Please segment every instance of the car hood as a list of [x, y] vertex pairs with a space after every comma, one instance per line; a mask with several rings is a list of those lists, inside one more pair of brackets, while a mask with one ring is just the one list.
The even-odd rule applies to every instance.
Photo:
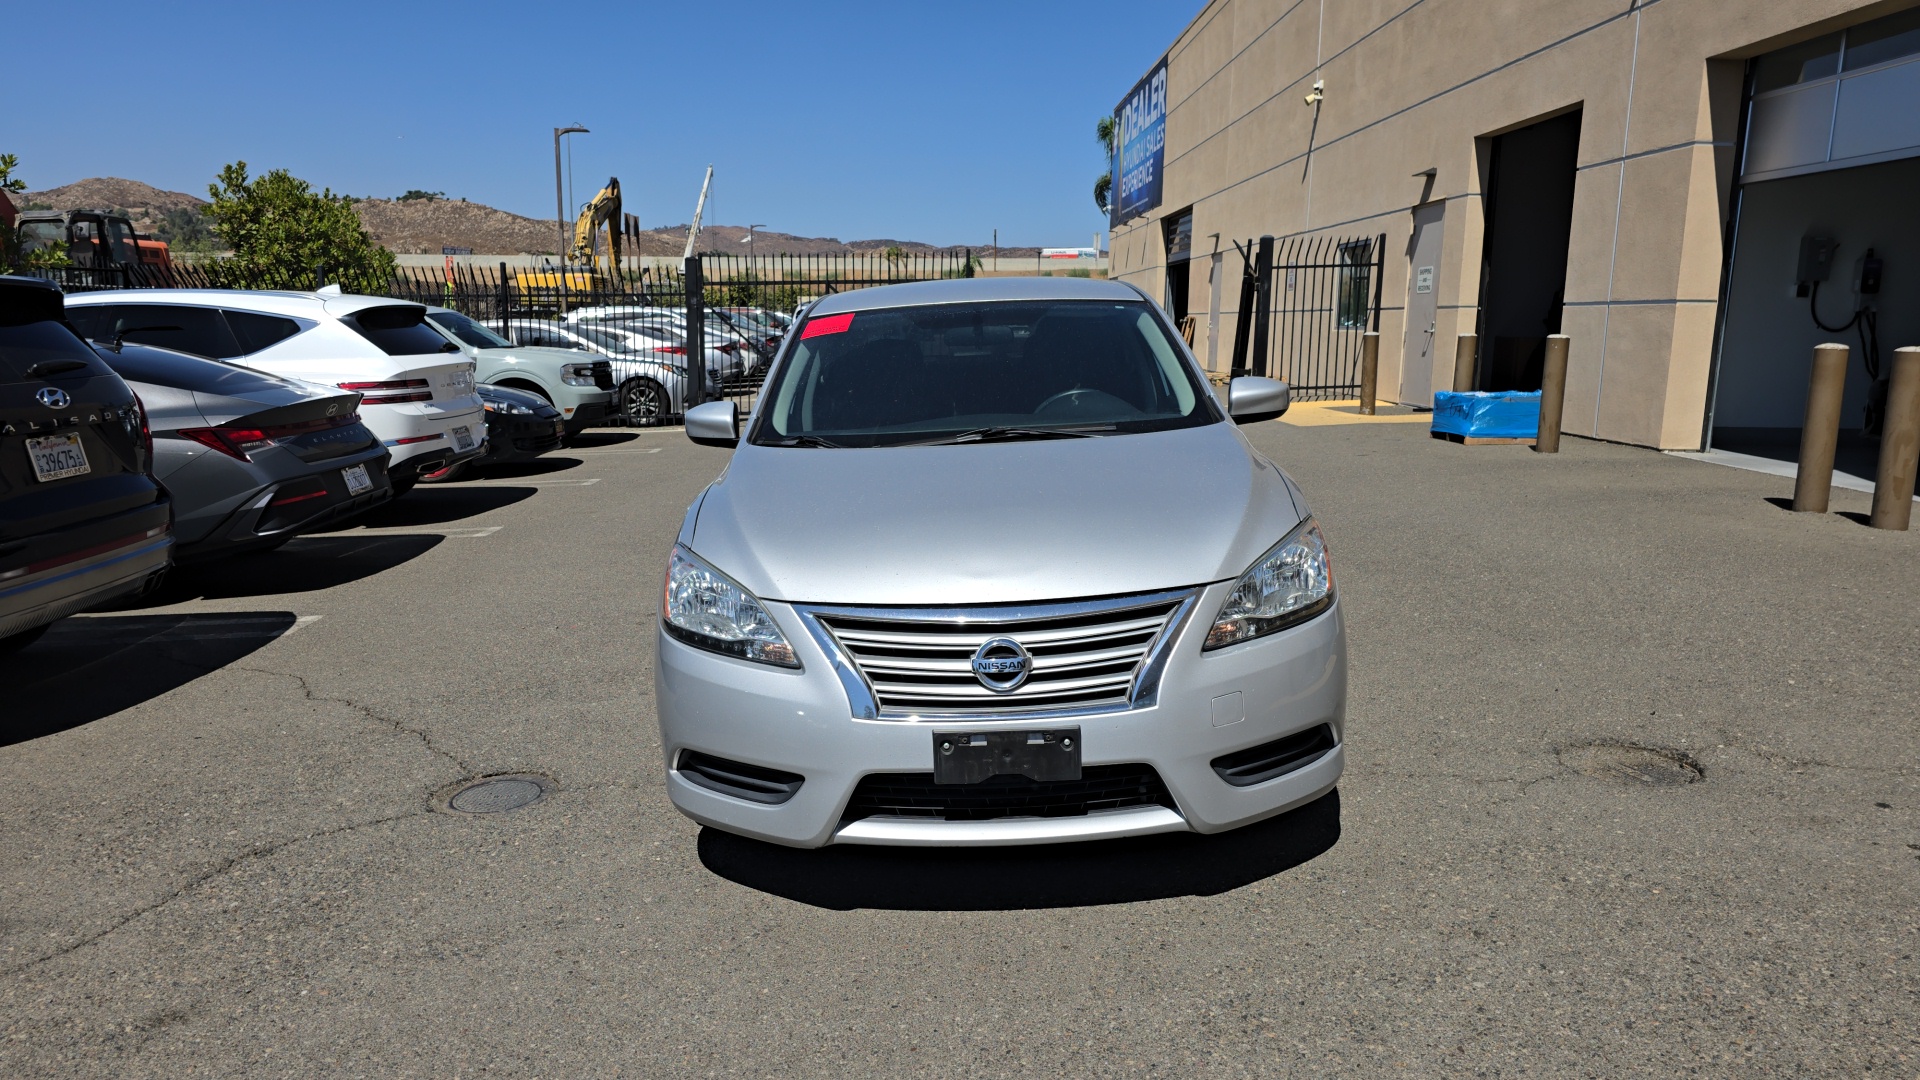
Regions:
[[589, 363], [607, 358], [599, 354], [578, 350], [563, 349], [541, 346], [515, 346], [472, 350], [476, 362], [484, 369], [491, 363], [509, 363], [514, 362], [543, 364]]
[[793, 602], [894, 605], [947, 605], [1035, 601], [1145, 592], [1235, 578], [1304, 516], [1280, 470], [1250, 447], [1232, 424], [1217, 423], [1177, 431], [1092, 438], [873, 449], [772, 448], [743, 444], [700, 503], [689, 543], [697, 553], [760, 597]]

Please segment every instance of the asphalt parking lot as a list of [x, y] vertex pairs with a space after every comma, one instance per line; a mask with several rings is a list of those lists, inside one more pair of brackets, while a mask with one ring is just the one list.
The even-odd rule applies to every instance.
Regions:
[[[142, 606], [73, 619], [5, 665], [4, 825], [0, 833], [0, 1076], [343, 1076], [1916, 1076], [1920, 1064], [1920, 536], [1866, 529], [1867, 496], [1836, 491], [1833, 516], [1795, 516], [1779, 506], [1792, 481], [1570, 438], [1561, 455], [1434, 443], [1417, 424], [1270, 425], [1252, 438], [1301, 481], [1325, 526], [1350, 617], [1353, 674], [1346, 779], [1333, 797], [1237, 834], [986, 852], [789, 851], [700, 830], [666, 803], [651, 708], [651, 636], [662, 564], [688, 500], [726, 461], [671, 431], [603, 434], [530, 467], [415, 493], [349, 528], [242, 561], [182, 572]], [[551, 797], [505, 815], [455, 815], [442, 802], [467, 777], [526, 773], [551, 779]]]

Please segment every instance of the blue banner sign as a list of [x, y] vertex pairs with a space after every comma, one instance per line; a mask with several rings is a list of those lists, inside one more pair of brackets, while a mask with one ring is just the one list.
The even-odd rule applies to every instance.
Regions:
[[1162, 180], [1167, 104], [1167, 61], [1164, 56], [1145, 77], [1138, 82], [1116, 110], [1117, 131], [1113, 191], [1110, 197], [1111, 224], [1115, 225], [1160, 206], [1162, 196]]

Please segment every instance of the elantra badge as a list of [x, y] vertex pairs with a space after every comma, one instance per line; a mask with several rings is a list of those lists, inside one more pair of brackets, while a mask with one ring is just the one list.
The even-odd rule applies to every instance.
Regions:
[[37, 392], [36, 399], [43, 405], [51, 409], [63, 409], [68, 407], [72, 401], [65, 391], [55, 387], [45, 387]]
[[976, 651], [971, 660], [971, 668], [977, 680], [985, 687], [996, 692], [1009, 692], [1016, 689], [1026, 681], [1032, 670], [1032, 659], [1025, 647], [1015, 640], [1007, 637], [997, 637], [988, 640]]

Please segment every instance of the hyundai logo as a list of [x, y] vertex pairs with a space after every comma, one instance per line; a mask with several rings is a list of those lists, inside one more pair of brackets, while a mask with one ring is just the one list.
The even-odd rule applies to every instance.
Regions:
[[996, 692], [1011, 692], [1027, 681], [1032, 669], [1032, 659], [1025, 647], [1011, 638], [997, 637], [988, 640], [976, 651], [971, 660], [971, 668], [977, 680], [985, 687]]
[[51, 409], [63, 409], [68, 407], [72, 401], [65, 391], [55, 387], [45, 387], [37, 392], [36, 399], [43, 405]]

